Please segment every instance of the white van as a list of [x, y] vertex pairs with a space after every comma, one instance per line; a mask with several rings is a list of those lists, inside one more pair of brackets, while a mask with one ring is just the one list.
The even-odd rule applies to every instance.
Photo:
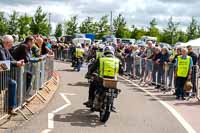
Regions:
[[76, 45], [79, 43], [82, 44], [87, 44], [91, 45], [91, 41], [92, 43], [91, 39], [85, 38], [75, 38], [71, 41]]
[[157, 40], [157, 37], [143, 36], [142, 35], [141, 41], [145, 42], [146, 44], [148, 40], [149, 41], [152, 41], [154, 45], [155, 43], [156, 45]]

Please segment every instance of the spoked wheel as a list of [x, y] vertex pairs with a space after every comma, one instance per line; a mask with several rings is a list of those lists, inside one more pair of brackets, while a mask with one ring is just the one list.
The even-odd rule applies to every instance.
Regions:
[[110, 102], [111, 102], [109, 98], [110, 97], [104, 97], [106, 98], [106, 102], [102, 105], [102, 110], [100, 112], [100, 121], [104, 123], [109, 119], [110, 115], [110, 111], [109, 107], [110, 109], [109, 105], [110, 107]]
[[107, 110], [102, 110], [104, 111], [100, 111], [100, 121], [104, 123], [108, 121], [106, 120], [108, 120], [110, 116], [110, 112]]

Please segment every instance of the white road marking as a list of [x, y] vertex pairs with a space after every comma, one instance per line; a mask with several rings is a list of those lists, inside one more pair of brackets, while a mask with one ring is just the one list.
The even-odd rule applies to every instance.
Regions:
[[51, 132], [51, 131], [54, 127], [54, 119], [55, 113], [57, 113], [71, 105], [72, 105], [71, 101], [68, 99], [66, 95], [68, 95], [72, 96], [77, 94], [69, 93], [60, 93], [61, 97], [63, 98], [66, 103], [66, 104], [58, 108], [50, 113], [48, 113], [48, 129], [43, 130], [41, 133], [47, 133]]
[[181, 124], [186, 130], [188, 133], [197, 133], [192, 127], [179, 113], [172, 107], [167, 103], [162, 100], [154, 95], [150, 92], [146, 90], [138, 85], [127, 79], [123, 77], [119, 76], [119, 77], [128, 82], [134, 85], [135, 86], [139, 87], [138, 88], [146, 93], [156, 100], [160, 102], [158, 103], [160, 103], [171, 112], [171, 113]]
[[49, 129], [45, 129], [47, 130], [44, 130], [40, 133], [48, 133], [52, 131]]

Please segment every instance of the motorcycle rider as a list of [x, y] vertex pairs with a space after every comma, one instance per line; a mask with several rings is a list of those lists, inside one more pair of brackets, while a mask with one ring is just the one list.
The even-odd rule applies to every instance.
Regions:
[[99, 44], [98, 49], [96, 52], [96, 60], [102, 57], [104, 53], [103, 51], [104, 45], [103, 44]]
[[[117, 80], [117, 77], [118, 73], [123, 71], [122, 66], [121, 68], [119, 59], [114, 56], [115, 52], [115, 49], [111, 46], [106, 46], [103, 51], [104, 51], [104, 55], [105, 56], [101, 57], [94, 62], [95, 63], [91, 65], [90, 69], [86, 75], [85, 76], [89, 78], [96, 70], [98, 74], [97, 82], [92, 86], [90, 86], [89, 90], [89, 94], [88, 101], [83, 104], [87, 106], [87, 107], [91, 107], [95, 98], [96, 94], [94, 93], [97, 93], [97, 95], [101, 95], [100, 93], [102, 92], [103, 88], [103, 78], [106, 78], [113, 79]], [[99, 103], [98, 103], [99, 105], [101, 104]]]
[[75, 59], [76, 63], [75, 67], [77, 68], [77, 71], [80, 71], [80, 68], [82, 64], [84, 55], [84, 49], [82, 49], [81, 44], [77, 44], [75, 51], [74, 55], [75, 53]]

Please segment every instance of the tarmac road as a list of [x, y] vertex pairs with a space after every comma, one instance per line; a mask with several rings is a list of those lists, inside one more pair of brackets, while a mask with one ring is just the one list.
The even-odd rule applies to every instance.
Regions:
[[121, 80], [117, 86], [123, 91], [115, 101], [115, 106], [119, 112], [115, 113], [112, 113], [109, 120], [105, 125], [99, 122], [99, 113], [91, 113], [82, 103], [87, 100], [88, 92], [88, 83], [84, 76], [87, 71], [86, 66], [79, 72], [75, 72], [70, 68], [70, 64], [63, 63], [59, 62], [55, 62], [55, 69], [59, 72], [61, 79], [60, 86], [51, 102], [48, 104], [49, 105], [28, 122], [22, 126], [17, 128], [13, 133], [40, 133], [46, 129], [48, 129], [48, 113], [52, 112], [52, 111], [57, 109], [66, 104], [65, 100], [63, 98], [60, 94], [68, 93], [69, 94], [77, 94], [75, 95], [66, 95], [67, 99], [71, 102], [71, 105], [56, 113], [53, 119], [54, 127], [51, 131], [51, 133], [186, 133], [186, 131], [174, 116], [156, 100], [155, 101], [152, 97], [141, 91], [136, 87], [132, 85], [125, 81]]

